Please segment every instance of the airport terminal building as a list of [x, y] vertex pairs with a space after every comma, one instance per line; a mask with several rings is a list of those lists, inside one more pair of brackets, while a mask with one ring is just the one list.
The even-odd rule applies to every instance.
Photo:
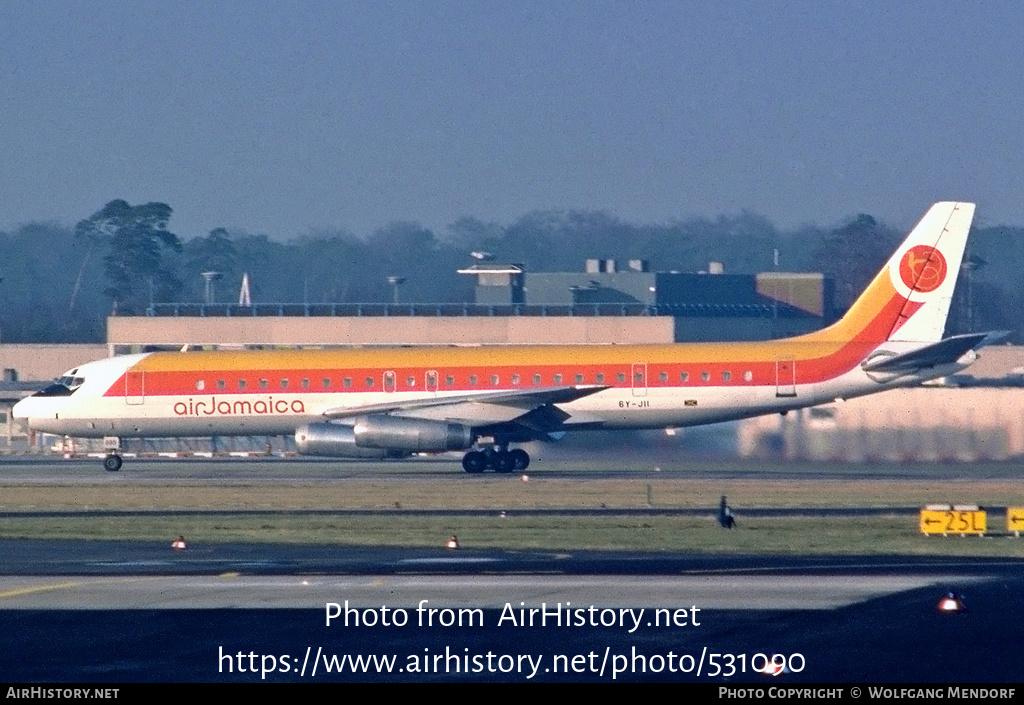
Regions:
[[108, 319], [107, 341], [112, 353], [136, 351], [152, 346], [179, 348], [183, 345], [222, 347], [261, 346], [610, 344], [761, 340], [784, 337], [819, 329], [837, 320], [833, 280], [820, 274], [771, 272], [756, 274], [725, 274], [717, 263], [711, 263], [705, 273], [651, 272], [644, 260], [631, 260], [624, 270], [613, 260], [588, 260], [582, 272], [529, 273], [521, 265], [481, 263], [458, 271], [476, 279], [475, 301], [463, 303], [345, 303], [157, 304], [145, 316], [113, 316]]

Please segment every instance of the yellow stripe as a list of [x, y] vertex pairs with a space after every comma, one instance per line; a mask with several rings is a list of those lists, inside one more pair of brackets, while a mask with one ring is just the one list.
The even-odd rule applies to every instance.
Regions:
[[133, 583], [150, 581], [157, 579], [149, 576], [141, 576], [139, 577], [109, 577], [57, 583], [51, 583], [12, 589], [5, 591], [0, 591], [0, 599], [10, 599], [43, 592], [116, 583]]
[[54, 583], [16, 589], [0, 592], [0, 599], [12, 598], [42, 592], [73, 588], [82, 585], [78, 582], [66, 582], [62, 583]]

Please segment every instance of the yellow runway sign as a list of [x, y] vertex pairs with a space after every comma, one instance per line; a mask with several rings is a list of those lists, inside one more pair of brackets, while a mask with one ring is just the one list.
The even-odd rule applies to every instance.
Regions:
[[1017, 533], [1024, 531], [1024, 507], [1007, 507], [1007, 531]]
[[[986, 533], [986, 512], [975, 507], [967, 508], [954, 507], [945, 509], [933, 508], [926, 508], [921, 510], [920, 517], [920, 528], [923, 534], [956, 534], [960, 535], [969, 534], [976, 534], [980, 535]], [[1024, 521], [1020, 526], [1024, 527]]]

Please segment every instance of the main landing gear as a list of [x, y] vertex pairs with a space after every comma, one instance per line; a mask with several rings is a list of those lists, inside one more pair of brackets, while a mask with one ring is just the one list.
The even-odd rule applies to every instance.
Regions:
[[476, 474], [481, 473], [488, 469], [492, 469], [498, 473], [508, 473], [518, 470], [525, 470], [531, 461], [529, 455], [526, 451], [517, 448], [510, 451], [505, 448], [494, 448], [488, 447], [481, 451], [471, 451], [466, 453], [462, 461], [463, 468], [467, 473]]

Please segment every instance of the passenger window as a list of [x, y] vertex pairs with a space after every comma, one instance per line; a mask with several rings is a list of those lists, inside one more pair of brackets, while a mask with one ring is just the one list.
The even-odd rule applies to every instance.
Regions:
[[575, 383], [578, 384], [583, 384], [584, 382], [584, 375], [581, 373], [577, 373], [575, 376]]
[[205, 381], [203, 380], [198, 380], [195, 385], [195, 388], [200, 391], [204, 390], [205, 386]]
[[344, 387], [347, 388], [351, 388], [352, 384], [352, 382], [351, 378], [347, 377], [345, 378], [344, 379]]
[[301, 386], [304, 388], [308, 388], [310, 385], [310, 380], [307, 378], [303, 378], [301, 382]]
[[684, 383], [686, 383], [687, 382], [689, 377], [688, 372], [682, 372], [680, 375], [680, 381]]
[[455, 377], [451, 375], [447, 375], [446, 378], [446, 385], [449, 386], [453, 386], [455, 382], [454, 378]]
[[597, 373], [596, 378], [596, 383], [599, 384], [604, 384], [605, 380], [605, 376], [604, 373]]
[[241, 389], [246, 389], [247, 385], [247, 381], [245, 379], [242, 379], [238, 380], [238, 388]]
[[542, 380], [541, 374], [537, 373], [536, 372], [533, 376], [533, 383], [538, 386], [541, 382], [541, 378]]
[[620, 383], [624, 383], [626, 380], [626, 374], [621, 372], [617, 374], [617, 381]]
[[746, 371], [745, 371], [743, 376], [744, 380], [748, 382], [752, 380], [753, 376], [752, 371], [748, 370]]
[[322, 382], [322, 386], [325, 388], [329, 388], [330, 386], [330, 379], [328, 378], [323, 378]]
[[511, 378], [512, 385], [517, 386], [520, 384], [520, 375], [516, 374], [513, 374]]
[[710, 373], [707, 371], [705, 371], [701, 373], [701, 379], [706, 382], [709, 381], [710, 377]]
[[281, 388], [284, 389], [288, 388], [289, 384], [289, 380], [287, 379], [281, 379], [280, 384]]
[[727, 382], [731, 380], [731, 372], [727, 371], [726, 371], [722, 373], [722, 379]]
[[476, 386], [478, 382], [478, 378], [477, 375], [471, 375], [469, 379], [470, 385], [475, 386]]
[[374, 381], [373, 377], [367, 377], [365, 381], [365, 386], [368, 388], [372, 388], [374, 385]]
[[561, 385], [562, 383], [562, 378], [563, 380], [562, 374], [559, 373], [554, 375], [554, 384], [557, 385]]
[[494, 386], [498, 386], [500, 381], [498, 375], [492, 375], [491, 378], [491, 384]]
[[260, 378], [259, 383], [260, 388], [267, 388], [268, 384], [268, 380], [266, 379], [261, 379]]
[[222, 379], [217, 381], [217, 385], [218, 389], [224, 389], [226, 388], [226, 384], [225, 380]]
[[666, 372], [662, 372], [659, 374], [659, 378], [660, 382], [665, 383], [668, 381], [668, 373]]
[[416, 379], [412, 376], [408, 376], [407, 379], [407, 386], [410, 387], [414, 387]]

